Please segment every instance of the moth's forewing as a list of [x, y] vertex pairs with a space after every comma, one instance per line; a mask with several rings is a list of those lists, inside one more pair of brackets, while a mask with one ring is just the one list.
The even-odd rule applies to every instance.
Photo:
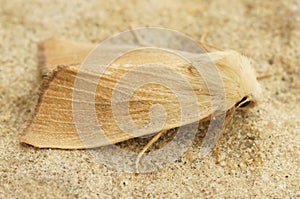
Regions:
[[[191, 64], [191, 63], [176, 53], [172, 53], [156, 49], [148, 49], [129, 52], [112, 62], [106, 69], [99, 80], [90, 71], [80, 71], [80, 77], [87, 85], [86, 89], [73, 88], [81, 66], [75, 64], [82, 61], [92, 47], [88, 45], [84, 45], [56, 40], [43, 43], [43, 56], [46, 61], [42, 69], [50, 70], [59, 65], [66, 65], [51, 71], [50, 76], [44, 79], [42, 91], [35, 115], [20, 141], [34, 146], [46, 148], [63, 148], [67, 149], [90, 148], [102, 146], [120, 142], [135, 137], [152, 134], [160, 130], [173, 128], [207, 118], [212, 112], [217, 110], [219, 106], [211, 107], [211, 94], [208, 89], [206, 81]], [[209, 55], [212, 59], [219, 72], [218, 74], [223, 82], [223, 86], [215, 84], [216, 89], [223, 89], [226, 97], [225, 104], [226, 110], [232, 107], [249, 91], [241, 87], [243, 69], [239, 64], [231, 61], [232, 55], [236, 59], [237, 54], [230, 52], [216, 52]], [[97, 117], [97, 125], [89, 119], [90, 115], [86, 113], [85, 108], [94, 109]], [[95, 93], [89, 91], [88, 83], [97, 84]], [[95, 95], [94, 101], [86, 101], [85, 96]], [[73, 103], [82, 104], [81, 108], [74, 110]], [[75, 91], [81, 95], [80, 99], [73, 99]], [[206, 65], [204, 60], [202, 65], [206, 71], [212, 65]], [[189, 55], [195, 59], [202, 60], [200, 55]], [[214, 76], [209, 76], [208, 80], [214, 83]], [[97, 132], [97, 127], [101, 128], [105, 134]], [[154, 106], [159, 103], [164, 109], [159, 108]], [[78, 125], [85, 130], [78, 132]], [[78, 116], [75, 123], [74, 114]]]

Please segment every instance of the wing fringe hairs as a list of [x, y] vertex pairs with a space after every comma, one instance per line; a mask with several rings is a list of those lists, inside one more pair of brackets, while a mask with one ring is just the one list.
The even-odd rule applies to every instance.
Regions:
[[[96, 79], [91, 72], [84, 71], [84, 81], [97, 85], [95, 96], [95, 108], [98, 120], [105, 134], [94, 132], [93, 127], [86, 123], [87, 132], [79, 135], [77, 131], [72, 109], [74, 85], [75, 80], [81, 65], [88, 53], [93, 49], [95, 45], [72, 42], [53, 38], [44, 41], [39, 44], [39, 50], [40, 70], [43, 78], [41, 85], [39, 100], [34, 115], [20, 139], [21, 142], [41, 148], [81, 149], [98, 147], [120, 142], [133, 138], [155, 133], [148, 128], [142, 131], [125, 133], [118, 125], [114, 118], [111, 102], [113, 92], [121, 93], [132, 86], [129, 80], [116, 89], [120, 79], [127, 73], [134, 71], [144, 64], [151, 63], [161, 63], [168, 66], [188, 81], [196, 97], [201, 114], [188, 116], [182, 121], [179, 101], [171, 90], [164, 86], [150, 83], [142, 86], [132, 95], [129, 101], [117, 103], [130, 103], [129, 113], [135, 123], [140, 126], [147, 125], [150, 121], [149, 114], [151, 106], [158, 103], [164, 107], [168, 117], [165, 124], [161, 130], [167, 130], [198, 121], [207, 120], [218, 107], [211, 107], [211, 96], [205, 81], [198, 73], [189, 62], [176, 55], [159, 50], [150, 49], [130, 52], [114, 61], [106, 70], [100, 79], [94, 82], [88, 81], [89, 77]], [[255, 73], [248, 58], [234, 51], [215, 51], [207, 54], [215, 64], [223, 82], [226, 99], [225, 108], [229, 110], [256, 104], [260, 93], [260, 87], [256, 79]], [[149, 70], [135, 74], [137, 78], [146, 79], [150, 76], [160, 78], [167, 82], [171, 82], [177, 88], [183, 90], [188, 89], [186, 83], [167, 71], [161, 71], [156, 67], [155, 70]], [[85, 110], [79, 110], [83, 121], [88, 121], [89, 116], [84, 114]], [[201, 61], [201, 56], [192, 55], [197, 61]], [[78, 91], [85, 95], [92, 95], [87, 91]], [[185, 104], [192, 104], [187, 96]], [[204, 62], [203, 67], [212, 67]], [[152, 116], [160, 119], [160, 114]], [[88, 103], [83, 100], [76, 103]], [[211, 81], [215, 80], [213, 75]]]

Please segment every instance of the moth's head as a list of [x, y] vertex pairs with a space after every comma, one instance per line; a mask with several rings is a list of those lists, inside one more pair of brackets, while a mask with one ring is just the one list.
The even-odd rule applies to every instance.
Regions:
[[230, 50], [228, 51], [221, 51], [210, 53], [210, 55], [213, 59], [218, 67], [218, 69], [224, 73], [223, 81], [226, 86], [227, 94], [232, 94], [234, 101], [236, 109], [246, 109], [254, 107], [258, 102], [261, 97], [262, 92], [260, 85], [257, 80], [255, 71], [252, 65], [252, 61], [248, 57], [244, 56], [239, 53], [235, 51]]
[[255, 107], [253, 106], [257, 105], [261, 98], [262, 92], [260, 85], [257, 80], [256, 74], [254, 69], [251, 65], [251, 60], [246, 57], [241, 55], [242, 56], [239, 56], [241, 67], [241, 72], [240, 85], [239, 85], [241, 90], [240, 94], [241, 98], [239, 102], [236, 103], [236, 108], [244, 110], [250, 108]]

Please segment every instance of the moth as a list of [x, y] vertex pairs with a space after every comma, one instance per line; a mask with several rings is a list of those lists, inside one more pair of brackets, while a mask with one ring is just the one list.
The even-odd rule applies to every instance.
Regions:
[[[85, 123], [89, 133], [78, 134], [76, 123], [74, 118], [73, 101], [74, 84], [82, 63], [95, 46], [93, 45], [52, 38], [40, 43], [40, 68], [43, 78], [41, 85], [39, 100], [34, 115], [20, 139], [21, 142], [40, 148], [78, 149], [99, 147], [117, 143], [136, 137], [155, 134], [153, 138], [142, 151], [137, 159], [163, 134], [168, 130], [199, 121], [210, 120], [212, 114], [218, 110], [218, 106], [212, 106], [210, 91], [206, 81], [196, 70], [191, 63], [174, 54], [149, 48], [138, 51], [130, 52], [111, 63], [101, 77], [97, 77], [88, 71], [82, 71], [83, 79], [87, 87], [91, 84], [96, 85], [93, 107], [104, 134], [97, 134], [89, 124], [89, 117], [84, 110], [78, 110], [82, 123]], [[216, 67], [221, 81], [225, 99], [222, 103], [225, 108], [225, 123], [227, 124], [236, 109], [253, 107], [257, 103], [261, 90], [254, 70], [251, 65], [250, 59], [234, 51], [209, 50], [206, 54]], [[169, 88], [154, 83], [144, 84], [134, 91], [130, 97], [117, 102], [117, 112], [119, 120], [126, 119], [121, 110], [124, 104], [128, 104], [130, 117], [135, 125], [141, 127], [138, 132], [125, 132], [123, 128], [118, 125], [112, 105], [112, 100], [114, 93], [121, 94], [131, 88], [133, 80], [146, 80], [150, 77], [168, 82], [180, 92], [184, 92], [189, 87], [195, 95], [196, 106], [191, 109], [200, 109], [199, 114], [187, 116], [182, 120], [179, 100]], [[160, 114], [149, 116], [151, 108], [155, 103], [163, 106], [167, 115], [164, 125], [157, 129], [146, 128], [151, 119], [160, 118]], [[151, 65], [152, 62], [166, 65], [179, 76], [175, 76], [167, 71]], [[134, 71], [137, 76], [122, 82], [122, 86], [117, 87], [118, 82], [128, 73]], [[200, 62], [205, 59], [199, 55], [188, 52], [190, 58]], [[187, 106], [192, 103], [192, 97], [186, 96], [182, 102]], [[91, 94], [83, 89], [79, 90], [83, 97]], [[113, 46], [106, 50], [108, 54], [116, 48], [121, 46]], [[210, 66], [203, 61], [204, 71], [209, 70]], [[146, 70], [138, 71], [139, 67], [147, 64]], [[214, 76], [208, 75], [208, 80], [214, 83]], [[84, 97], [77, 103], [87, 104]], [[211, 85], [217, 92], [221, 92], [215, 84]], [[185, 82], [179, 78], [184, 78]]]

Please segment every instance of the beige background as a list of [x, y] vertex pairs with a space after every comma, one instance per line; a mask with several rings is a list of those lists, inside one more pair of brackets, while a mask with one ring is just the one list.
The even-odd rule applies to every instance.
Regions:
[[[300, 34], [299, 30], [300, 16], [300, 2], [296, 0], [283, 1], [253, 0], [174, 1], [170, 0], [128, 1], [60, 1], [11, 1], [1, 0], [0, 5], [0, 162], [0, 198], [23, 198], [30, 196], [37, 198], [46, 197], [71, 197], [96, 196], [127, 197], [133, 196], [156, 197], [160, 195], [168, 197], [185, 197], [190, 198], [194, 196], [209, 198], [238, 197], [245, 197], [293, 198], [300, 197], [299, 163], [300, 129], [300, 94]], [[198, 40], [205, 29], [209, 31], [208, 42], [225, 49], [233, 49], [243, 53], [255, 60], [254, 66], [260, 75], [270, 73], [272, 77], [260, 81], [264, 90], [263, 98], [259, 106], [245, 113], [237, 113], [231, 126], [227, 130], [221, 142], [221, 165], [214, 164], [214, 154], [201, 159], [197, 155], [200, 146], [199, 135], [194, 144], [182, 158], [168, 167], [154, 173], [138, 175], [122, 173], [109, 169], [92, 156], [88, 151], [42, 150], [20, 145], [18, 141], [27, 120], [33, 112], [38, 97], [37, 92], [40, 80], [36, 57], [37, 53], [37, 42], [50, 37], [68, 38], [77, 41], [97, 43], [120, 31], [127, 30], [130, 23], [136, 26], [156, 26], [174, 29], [184, 33]], [[137, 140], [124, 143], [129, 145]]]

